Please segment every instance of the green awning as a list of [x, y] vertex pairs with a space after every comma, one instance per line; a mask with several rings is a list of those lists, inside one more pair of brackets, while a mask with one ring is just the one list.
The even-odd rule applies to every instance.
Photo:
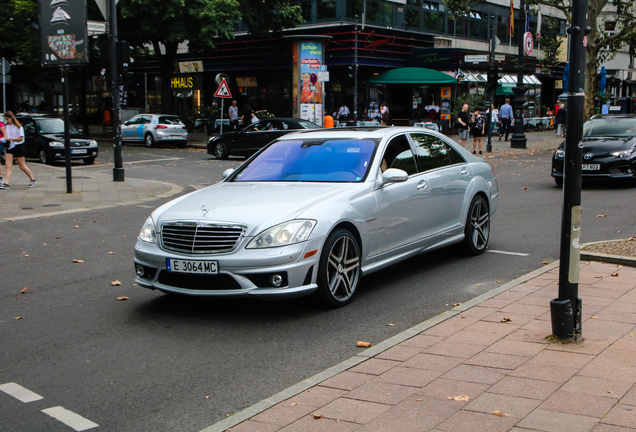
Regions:
[[413, 67], [406, 67], [389, 70], [381, 73], [369, 79], [369, 83], [400, 84], [448, 84], [455, 83], [456, 79], [443, 72], [437, 71], [432, 69]]
[[501, 86], [497, 88], [496, 93], [496, 95], [504, 96], [507, 95], [514, 95], [513, 88], [516, 87], [516, 84], [502, 84]]

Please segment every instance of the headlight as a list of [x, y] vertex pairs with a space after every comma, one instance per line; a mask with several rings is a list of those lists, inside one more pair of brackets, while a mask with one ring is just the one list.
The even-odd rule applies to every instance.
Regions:
[[630, 149], [628, 150], [616, 152], [611, 153], [612, 156], [622, 158], [629, 157], [634, 151], [634, 149]]
[[277, 225], [266, 230], [254, 237], [247, 246], [247, 248], [269, 248], [289, 245], [306, 241], [309, 237], [316, 223], [314, 220], [293, 220]]
[[156, 238], [154, 224], [152, 217], [148, 217], [143, 226], [138, 237], [142, 241], [150, 243], [156, 243]]
[[96, 141], [94, 140], [92, 140], [88, 142], [88, 147], [97, 147], [98, 145]]
[[563, 150], [557, 150], [556, 153], [556, 157], [563, 158], [565, 155], [565, 151]]
[[49, 146], [55, 148], [63, 148], [65, 147], [64, 143], [55, 141], [53, 141], [49, 143]]

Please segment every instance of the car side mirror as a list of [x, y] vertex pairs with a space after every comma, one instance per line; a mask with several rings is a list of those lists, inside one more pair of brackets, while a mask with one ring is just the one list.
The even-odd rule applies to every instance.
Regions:
[[408, 180], [408, 174], [404, 171], [400, 169], [395, 168], [391, 168], [386, 170], [386, 171], [382, 173], [381, 182], [381, 186], [392, 183], [400, 183], [404, 182]]
[[222, 179], [224, 180], [232, 174], [235, 170], [236, 169], [228, 168], [230, 169], [226, 169], [222, 174]]
[[128, 126], [130, 124], [127, 120], [125, 123], [124, 121], [124, 126]]

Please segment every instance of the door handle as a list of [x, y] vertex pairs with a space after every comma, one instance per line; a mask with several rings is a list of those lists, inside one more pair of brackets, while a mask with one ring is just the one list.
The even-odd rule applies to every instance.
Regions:
[[419, 190], [423, 190], [427, 188], [427, 184], [426, 180], [421, 180], [417, 185], [417, 189]]
[[461, 173], [461, 175], [468, 175], [469, 172], [468, 171], [466, 168], [462, 168]]

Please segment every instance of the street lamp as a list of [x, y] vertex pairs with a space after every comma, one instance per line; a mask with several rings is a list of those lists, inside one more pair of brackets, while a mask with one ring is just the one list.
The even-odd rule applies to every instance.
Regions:
[[523, 80], [524, 70], [524, 45], [523, 41], [525, 30], [525, 25], [526, 17], [524, 0], [520, 0], [520, 7], [517, 24], [518, 32], [518, 58], [517, 83], [513, 90], [516, 96], [513, 101], [514, 114], [515, 118], [515, 122], [511, 139], [511, 148], [526, 148], [527, 140], [524, 130], [523, 110], [523, 106], [525, 102], [525, 94], [527, 90], [524, 86]]

